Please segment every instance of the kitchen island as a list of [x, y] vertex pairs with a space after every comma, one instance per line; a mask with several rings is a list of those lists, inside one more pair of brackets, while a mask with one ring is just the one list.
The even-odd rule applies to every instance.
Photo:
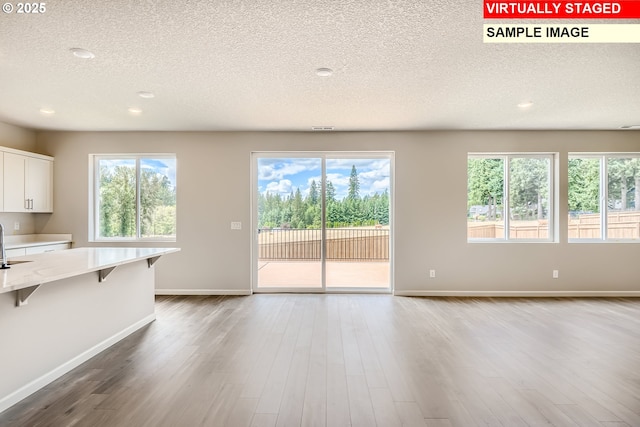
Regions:
[[115, 343], [154, 320], [155, 262], [162, 256], [180, 250], [176, 248], [116, 248], [94, 247], [72, 249], [24, 256], [11, 259], [10, 269], [0, 270], [0, 397], [0, 411], [4, 410]]

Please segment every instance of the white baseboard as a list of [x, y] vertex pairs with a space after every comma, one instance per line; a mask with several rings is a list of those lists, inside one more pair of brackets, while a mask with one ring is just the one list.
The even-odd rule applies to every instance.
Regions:
[[244, 290], [222, 289], [156, 289], [155, 292], [156, 295], [206, 295], [225, 295], [244, 296], [252, 294], [251, 290], [246, 289]]
[[[414, 296], [445, 297], [449, 296], [456, 297], [640, 297], [640, 291], [475, 291], [453, 290], [442, 291], [436, 290], [403, 290], [401, 291], [395, 290], [392, 295], [399, 296]], [[245, 296], [252, 295], [252, 290], [214, 289], [155, 289], [155, 295], [190, 295], [211, 296], [222, 295]], [[266, 293], [277, 293], [274, 291], [262, 291]], [[343, 293], [349, 293], [353, 291], [346, 291]]]
[[57, 379], [114, 344], [118, 342], [139, 329], [155, 320], [155, 313], [153, 313], [103, 341], [90, 348], [84, 352], [47, 373], [25, 385], [7, 396], [0, 398], [0, 413]]
[[399, 291], [395, 290], [394, 295], [399, 296], [415, 296], [444, 297], [448, 296], [457, 297], [640, 297], [640, 291], [457, 291], [453, 290], [449, 291], [427, 290], [407, 290]]

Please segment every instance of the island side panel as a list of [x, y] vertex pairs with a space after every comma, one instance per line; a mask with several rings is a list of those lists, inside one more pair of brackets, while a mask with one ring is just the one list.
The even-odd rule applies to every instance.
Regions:
[[102, 283], [98, 283], [98, 273], [94, 272], [42, 285], [29, 299], [27, 305], [15, 307], [15, 292], [0, 294], [0, 405], [1, 411], [78, 365], [101, 349], [116, 342], [154, 319], [154, 286], [155, 267], [149, 268], [146, 260], [118, 266]]

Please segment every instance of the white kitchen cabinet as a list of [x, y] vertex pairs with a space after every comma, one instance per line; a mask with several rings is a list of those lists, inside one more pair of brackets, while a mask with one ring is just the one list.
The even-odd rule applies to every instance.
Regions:
[[55, 243], [53, 244], [48, 244], [42, 245], [21, 247], [19, 248], [6, 249], [6, 255], [8, 259], [21, 256], [38, 254], [47, 252], [51, 252], [60, 250], [71, 249], [71, 243]]
[[45, 245], [25, 247], [25, 255], [30, 255], [61, 250], [70, 249], [70, 243], [61, 243], [57, 244]]
[[3, 186], [4, 192], [3, 199], [4, 203], [3, 212], [52, 212], [52, 189], [53, 161], [43, 156], [36, 157], [10, 152], [4, 152], [3, 164], [4, 168], [3, 173], [4, 181]]
[[30, 201], [30, 212], [52, 212], [52, 187], [53, 165], [53, 161], [37, 158], [27, 157], [26, 162], [26, 176], [25, 189], [26, 199]]
[[6, 249], [5, 253], [7, 258], [10, 259], [14, 257], [25, 256], [26, 254], [26, 248], [16, 248], [14, 249]]

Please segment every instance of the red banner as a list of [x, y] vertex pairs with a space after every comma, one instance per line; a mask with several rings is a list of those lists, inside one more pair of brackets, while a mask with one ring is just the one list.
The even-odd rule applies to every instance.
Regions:
[[640, 19], [640, 0], [621, 0], [614, 2], [590, 1], [575, 2], [565, 1], [522, 1], [518, 0], [512, 1], [498, 1], [484, 0], [484, 19], [491, 19]]

